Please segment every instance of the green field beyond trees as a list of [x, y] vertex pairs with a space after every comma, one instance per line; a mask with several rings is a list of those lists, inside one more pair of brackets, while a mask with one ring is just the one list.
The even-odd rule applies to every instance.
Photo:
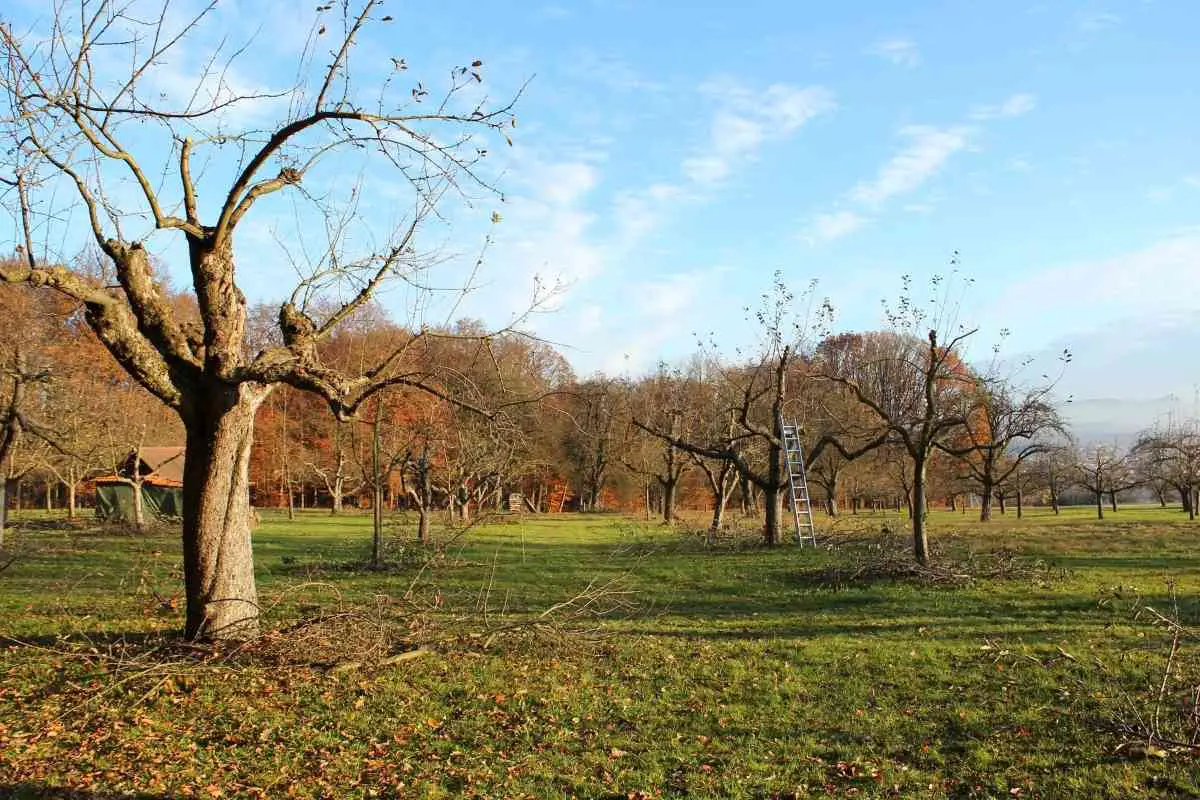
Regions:
[[[181, 644], [181, 539], [174, 529], [137, 537], [26, 514], [10, 541], [17, 559], [0, 574], [0, 797], [578, 797], [582, 798], [733, 797], [1195, 797], [1200, 791], [1196, 749], [1144, 743], [1149, 728], [1164, 742], [1187, 736], [1200, 678], [1196, 621], [1200, 613], [1200, 530], [1176, 509], [1128, 508], [1099, 523], [1088, 509], [1000, 518], [986, 526], [946, 511], [930, 515], [935, 566], [923, 572], [911, 561], [903, 518], [878, 515], [838, 522], [822, 549], [762, 548], [753, 530], [706, 547], [701, 533], [611, 515], [508, 517], [464, 531], [435, 530], [436, 548], [412, 545], [412, 520], [389, 519], [388, 570], [369, 571], [370, 517], [310, 512], [293, 521], [268, 514], [253, 536], [266, 635], [246, 645], [201, 646]], [[1149, 609], [1183, 622], [1178, 638]]]

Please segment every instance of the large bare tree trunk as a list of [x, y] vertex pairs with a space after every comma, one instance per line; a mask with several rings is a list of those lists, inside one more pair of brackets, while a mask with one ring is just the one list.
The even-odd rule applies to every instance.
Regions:
[[1103, 500], [1103, 492], [1098, 489], [1095, 491], [1096, 507], [1098, 515], [1098, 519], [1102, 520], [1104, 519]]
[[252, 517], [249, 496], [249, 466], [255, 413], [270, 389], [250, 382], [235, 387], [214, 379], [189, 397], [182, 413], [187, 439], [183, 494], [183, 537], [185, 583], [187, 607], [185, 637], [190, 640], [249, 639], [257, 634], [259, 609], [254, 578], [251, 539]]
[[914, 541], [914, 556], [920, 564], [927, 565], [929, 561], [928, 539], [926, 527], [927, 508], [925, 492], [926, 480], [926, 464], [923, 458], [916, 461], [914, 469], [914, 478], [910, 502], [912, 514], [912, 526]]

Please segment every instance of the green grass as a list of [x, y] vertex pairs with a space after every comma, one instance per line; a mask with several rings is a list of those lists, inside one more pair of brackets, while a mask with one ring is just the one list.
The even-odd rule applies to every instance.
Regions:
[[[169, 534], [140, 537], [47, 529], [18, 531], [13, 546], [26, 554], [0, 577], [0, 728], [0, 795], [37, 796], [562, 797], [1192, 797], [1200, 793], [1200, 765], [1185, 752], [1146, 760], [1131, 759], [1110, 719], [1152, 711], [1165, 638], [1131, 613], [1139, 602], [1166, 609], [1172, 580], [1186, 620], [1200, 617], [1200, 523], [1188, 524], [1177, 509], [1125, 508], [1100, 524], [1089, 509], [1007, 515], [985, 526], [962, 514], [934, 513], [931, 536], [953, 556], [1008, 547], [1039, 567], [1016, 578], [944, 586], [910, 581], [830, 581], [833, 568], [851, 569], [854, 552], [757, 548], [750, 537], [706, 550], [701, 537], [634, 520], [604, 516], [526, 518], [473, 528], [434, 558], [405, 540], [411, 528], [394, 521], [393, 568], [383, 573], [361, 569], [369, 547], [369, 517], [306, 514], [294, 523], [268, 514], [254, 539], [266, 626], [279, 629], [320, 614], [346, 613], [343, 633], [319, 639], [307, 627], [271, 644], [270, 657], [203, 660], [171, 648], [146, 654], [179, 627], [179, 543]], [[486, 631], [527, 622], [591, 584], [627, 593], [599, 598], [601, 604], [636, 603], [597, 620], [556, 618], [562, 628], [514, 628], [489, 640]], [[384, 635], [434, 647], [431, 655], [387, 667], [361, 656], [364, 637]], [[834, 528], [903, 530], [897, 515], [861, 515]], [[1173, 683], [1197, 676], [1197, 644], [1185, 641]], [[338, 632], [336, 619], [318, 630]]]

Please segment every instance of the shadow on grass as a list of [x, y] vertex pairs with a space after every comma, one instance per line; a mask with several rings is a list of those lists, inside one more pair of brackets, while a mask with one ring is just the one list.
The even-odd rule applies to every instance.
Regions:
[[77, 789], [52, 786], [35, 782], [20, 782], [18, 783], [0, 783], [0, 797], [16, 800], [40, 800], [44, 798], [51, 800], [169, 800], [171, 796], [163, 794], [136, 792], [132, 793], [107, 791], [102, 789]]

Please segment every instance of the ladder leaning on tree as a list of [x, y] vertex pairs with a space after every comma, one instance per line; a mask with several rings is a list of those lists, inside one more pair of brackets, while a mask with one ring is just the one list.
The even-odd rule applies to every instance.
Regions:
[[802, 546], [809, 544], [815, 547], [817, 543], [806, 476], [806, 467], [799, 435], [799, 426], [785, 423], [781, 415], [779, 423], [784, 449], [785, 461], [790, 491], [791, 504], [795, 523], [796, 541]]

